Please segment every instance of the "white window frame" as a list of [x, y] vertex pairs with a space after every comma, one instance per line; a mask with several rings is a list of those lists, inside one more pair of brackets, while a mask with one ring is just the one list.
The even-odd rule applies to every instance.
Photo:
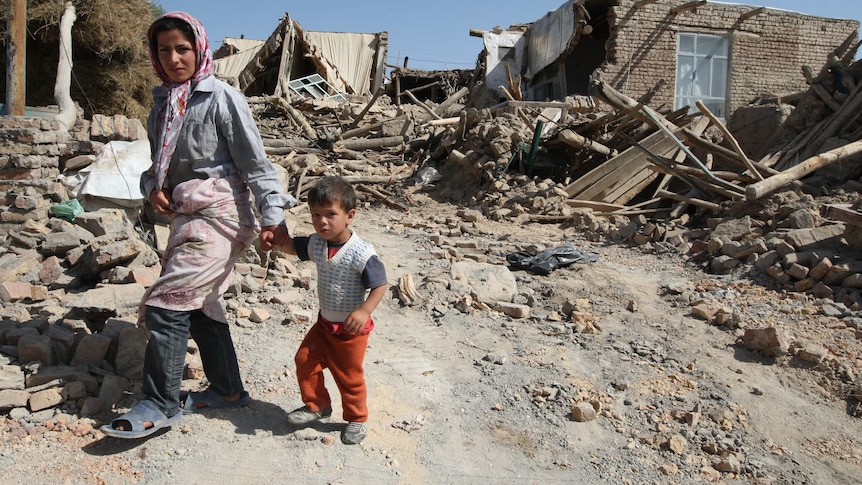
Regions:
[[682, 32], [677, 35], [677, 66], [674, 108], [679, 109], [686, 106], [695, 109], [695, 101], [702, 101], [718, 118], [725, 119], [727, 115], [727, 105], [730, 65], [730, 42], [727, 37], [702, 33]]

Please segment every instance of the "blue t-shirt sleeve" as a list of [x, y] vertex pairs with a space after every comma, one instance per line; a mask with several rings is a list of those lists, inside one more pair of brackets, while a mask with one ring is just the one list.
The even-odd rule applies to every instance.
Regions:
[[293, 239], [295, 252], [298, 258], [303, 261], [307, 261], [311, 259], [310, 258], [308, 250], [310, 237], [305, 236], [300, 237], [296, 237]]
[[362, 274], [362, 281], [365, 288], [372, 289], [388, 284], [384, 265], [378, 256], [374, 255], [367, 261]]

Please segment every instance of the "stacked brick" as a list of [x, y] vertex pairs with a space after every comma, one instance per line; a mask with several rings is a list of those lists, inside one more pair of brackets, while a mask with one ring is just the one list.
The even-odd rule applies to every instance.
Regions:
[[708, 34], [730, 38], [730, 65], [728, 95], [728, 111], [732, 112], [765, 94], [782, 97], [803, 91], [809, 88], [800, 73], [802, 65], [821, 66], [834, 48], [849, 39], [858, 37], [859, 21], [819, 18], [788, 11], [769, 9], [750, 17], [744, 16], [758, 7], [734, 4], [708, 3], [692, 10], [673, 14], [672, 9], [688, 2], [684, 0], [660, 0], [634, 9], [635, 0], [623, 0], [611, 8], [607, 17], [613, 34], [607, 46], [608, 61], [601, 68], [603, 79], [629, 96], [636, 98], [649, 91], [661, 80], [665, 82], [651, 102], [653, 106], [673, 105], [675, 91], [674, 80], [667, 75], [676, 72], [677, 35], [681, 32]]

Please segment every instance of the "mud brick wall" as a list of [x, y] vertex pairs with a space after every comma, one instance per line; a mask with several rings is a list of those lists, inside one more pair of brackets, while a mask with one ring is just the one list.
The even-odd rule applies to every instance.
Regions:
[[603, 79], [628, 96], [638, 98], [664, 79], [665, 83], [650, 103], [655, 106], [673, 107], [675, 84], [677, 37], [678, 32], [718, 35], [730, 38], [728, 108], [730, 113], [764, 95], [785, 96], [807, 90], [808, 86], [801, 71], [802, 65], [809, 65], [816, 74], [824, 66], [830, 53], [851, 36], [854, 44], [858, 38], [859, 22], [854, 20], [828, 19], [768, 8], [764, 12], [744, 20], [742, 15], [753, 10], [754, 6], [708, 3], [691, 11], [672, 14], [672, 8], [685, 4], [687, 0], [662, 0], [634, 9], [635, 0], [621, 0], [619, 5], [610, 9], [608, 17], [612, 34], [608, 47], [608, 63], [602, 67]]
[[65, 187], [57, 181], [68, 159], [79, 155], [94, 154], [107, 142], [114, 140], [132, 141], [146, 138], [146, 131], [141, 122], [121, 115], [109, 116], [96, 114], [92, 120], [78, 119], [70, 130], [63, 129], [59, 122], [51, 118], [0, 116], [0, 232], [5, 232], [9, 225], [18, 224], [28, 220], [48, 219], [50, 206], [68, 199], [69, 195]]

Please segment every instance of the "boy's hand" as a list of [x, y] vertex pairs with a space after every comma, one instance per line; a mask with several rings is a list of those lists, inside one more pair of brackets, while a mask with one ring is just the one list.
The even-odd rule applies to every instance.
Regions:
[[351, 313], [343, 323], [345, 332], [352, 335], [359, 335], [364, 329], [371, 314], [361, 309], [358, 309]]

